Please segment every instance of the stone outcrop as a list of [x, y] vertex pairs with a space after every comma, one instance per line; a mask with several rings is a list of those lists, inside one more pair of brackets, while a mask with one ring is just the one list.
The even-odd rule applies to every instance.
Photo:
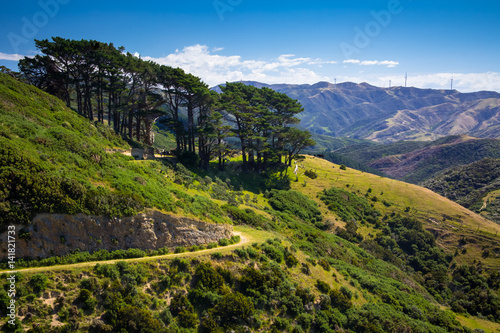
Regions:
[[139, 160], [146, 160], [153, 159], [155, 158], [154, 153], [154, 149], [152, 148], [143, 149], [141, 148], [132, 148], [131, 151], [131, 156]]
[[[111, 218], [85, 215], [43, 214], [37, 215], [29, 226], [16, 225], [17, 235], [22, 229], [29, 231], [31, 239], [21, 239], [16, 236], [16, 258], [41, 258], [64, 255], [76, 250], [93, 252], [101, 249], [112, 250], [135, 248], [145, 250], [167, 247], [188, 246], [204, 244], [217, 241], [222, 238], [230, 238], [232, 231], [232, 225], [214, 224], [190, 218], [166, 214], [156, 211], [149, 212], [131, 217], [119, 218]], [[7, 232], [0, 236], [1, 242], [7, 239]]]

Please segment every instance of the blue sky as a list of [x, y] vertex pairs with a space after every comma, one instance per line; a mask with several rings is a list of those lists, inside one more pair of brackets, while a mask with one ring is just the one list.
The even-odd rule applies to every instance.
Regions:
[[0, 65], [16, 69], [19, 57], [37, 54], [33, 40], [58, 36], [74, 39], [93, 39], [125, 47], [127, 51], [166, 65], [180, 67], [200, 77], [211, 86], [227, 81], [254, 80], [269, 83], [314, 83], [320, 81], [341, 81], [366, 82], [379, 86], [404, 85], [404, 75], [408, 71], [408, 86], [449, 89], [451, 77], [456, 89], [462, 91], [493, 90], [500, 91], [500, 3], [496, 1], [452, 1], [404, 0], [342, 1], [330, 0], [284, 1], [238, 0], [136, 1], [24, 0], [22, 7], [13, 2], [3, 2], [0, 17]]

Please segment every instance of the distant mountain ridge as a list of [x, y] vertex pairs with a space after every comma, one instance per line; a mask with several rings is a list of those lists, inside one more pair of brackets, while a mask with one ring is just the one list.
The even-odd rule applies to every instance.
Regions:
[[301, 126], [313, 132], [338, 137], [348, 137], [358, 139], [366, 139], [384, 143], [405, 140], [434, 140], [445, 136], [465, 134], [480, 138], [500, 138], [500, 93], [489, 91], [483, 91], [471, 93], [461, 93], [455, 90], [420, 89], [413, 87], [401, 87], [381, 88], [365, 83], [358, 84], [350, 82], [336, 84], [321, 82], [312, 85], [306, 84], [297, 85], [287, 84], [268, 84], [252, 81], [243, 81], [243, 83], [259, 87], [268, 87], [283, 93], [301, 102], [305, 110], [300, 116]]

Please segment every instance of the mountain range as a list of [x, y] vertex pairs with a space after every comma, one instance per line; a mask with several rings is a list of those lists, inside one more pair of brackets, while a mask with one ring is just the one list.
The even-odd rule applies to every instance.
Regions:
[[321, 82], [311, 85], [274, 84], [270, 85], [252, 81], [243, 82], [258, 87], [268, 87], [298, 100], [304, 106], [304, 111], [301, 115], [301, 126], [315, 133], [339, 137], [348, 137], [356, 139], [366, 139], [383, 143], [394, 142], [402, 140], [434, 140], [445, 136], [465, 134], [480, 138], [500, 138], [500, 93], [489, 91], [483, 91], [471, 93], [461, 93], [456, 90], [421, 89], [413, 87], [401, 87], [381, 88], [364, 83], [358, 84], [350, 82], [336, 84]]

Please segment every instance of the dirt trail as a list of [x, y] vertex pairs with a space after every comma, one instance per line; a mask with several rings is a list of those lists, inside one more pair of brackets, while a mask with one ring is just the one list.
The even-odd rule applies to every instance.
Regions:
[[[21, 272], [47, 271], [67, 269], [86, 267], [94, 266], [96, 264], [114, 264], [120, 261], [132, 262], [147, 261], [152, 261], [160, 259], [165, 259], [177, 257], [189, 257], [198, 256], [204, 254], [224, 251], [225, 253], [229, 249], [239, 248], [247, 244], [251, 241], [258, 241], [240, 231], [233, 231], [233, 235], [239, 235], [241, 239], [239, 243], [222, 247], [218, 247], [211, 249], [207, 249], [194, 252], [174, 253], [163, 255], [147, 257], [123, 259], [118, 259], [102, 261], [96, 261], [62, 265], [46, 266], [40, 267], [22, 268], [15, 270]], [[0, 274], [5, 273], [12, 273], [13, 271], [9, 270], [1, 270]]]

